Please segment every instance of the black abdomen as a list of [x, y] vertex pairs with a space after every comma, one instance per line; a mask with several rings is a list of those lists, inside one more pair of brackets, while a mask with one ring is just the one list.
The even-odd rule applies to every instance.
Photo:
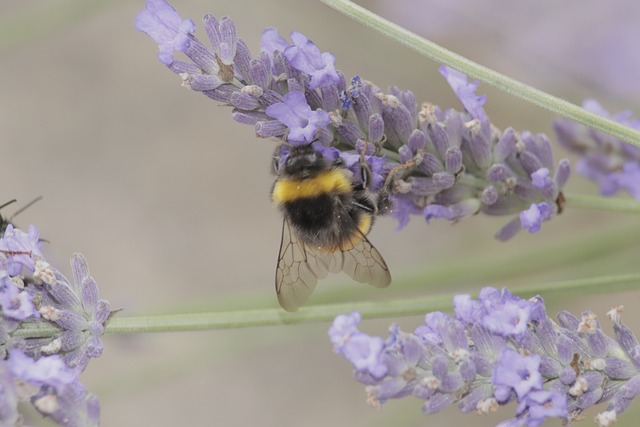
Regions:
[[358, 219], [352, 217], [360, 212], [346, 212], [340, 197], [333, 195], [323, 195], [310, 198], [304, 198], [286, 202], [282, 207], [287, 218], [295, 230], [297, 235], [305, 244], [321, 248], [331, 248], [336, 247], [342, 243], [346, 236], [351, 234]]

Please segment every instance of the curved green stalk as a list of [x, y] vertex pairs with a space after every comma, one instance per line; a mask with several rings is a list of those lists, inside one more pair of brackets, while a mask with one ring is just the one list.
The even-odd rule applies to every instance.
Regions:
[[640, 147], [640, 132], [588, 111], [574, 104], [534, 88], [479, 64], [448, 50], [401, 27], [348, 0], [320, 0], [324, 3], [350, 18], [380, 32], [406, 46], [435, 61], [449, 66], [465, 74], [474, 79], [478, 79], [512, 95], [516, 96], [548, 110], [559, 115], [608, 134]]
[[[399, 300], [306, 306], [296, 313], [288, 313], [279, 308], [226, 311], [184, 314], [128, 317], [114, 317], [106, 327], [106, 333], [136, 333], [190, 331], [307, 323], [331, 321], [335, 316], [356, 310], [360, 312], [364, 318], [378, 318], [398, 316], [423, 315], [428, 312], [437, 310], [450, 311], [453, 294], [443, 294]], [[628, 274], [624, 275], [590, 278], [538, 285], [529, 288], [513, 289], [519, 296], [524, 297], [540, 294], [544, 296], [581, 295], [594, 292], [602, 292], [603, 288], [608, 292], [639, 288], [640, 284], [640, 274]], [[55, 327], [37, 323], [25, 323], [12, 335], [16, 337], [31, 338], [52, 336], [59, 330]]]
[[[398, 316], [423, 315], [428, 312], [437, 310], [450, 311], [453, 294], [443, 294], [400, 300], [307, 306], [295, 313], [288, 313], [279, 308], [190, 314], [180, 314], [165, 316], [114, 318], [107, 327], [107, 332], [112, 333], [135, 332], [156, 332], [186, 330], [202, 330], [306, 323], [331, 321], [335, 316], [356, 310], [360, 312], [364, 318], [378, 318]], [[550, 295], [582, 295], [592, 292], [596, 292], [632, 289], [640, 286], [640, 274], [623, 275], [582, 279], [539, 285], [525, 289], [511, 290], [523, 297], [541, 294], [546, 297]]]
[[619, 212], [640, 214], [640, 202], [633, 199], [613, 198], [607, 198], [600, 196], [592, 196], [568, 193], [570, 194], [564, 194], [567, 207], [572, 208], [580, 208], [598, 210], [612, 211]]

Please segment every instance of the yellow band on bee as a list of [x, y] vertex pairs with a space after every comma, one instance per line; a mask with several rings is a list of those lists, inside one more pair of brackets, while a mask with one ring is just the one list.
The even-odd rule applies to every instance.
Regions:
[[369, 232], [371, 228], [372, 224], [372, 217], [369, 213], [365, 214], [363, 213], [360, 217], [357, 225], [359, 230], [363, 235], [367, 235]]
[[272, 200], [276, 203], [284, 203], [290, 201], [295, 201], [302, 198], [310, 198], [328, 194], [343, 193], [348, 193], [351, 189], [351, 183], [343, 171], [339, 169], [334, 169], [322, 173], [310, 179], [304, 181], [289, 179], [280, 179], [276, 181], [273, 189]]

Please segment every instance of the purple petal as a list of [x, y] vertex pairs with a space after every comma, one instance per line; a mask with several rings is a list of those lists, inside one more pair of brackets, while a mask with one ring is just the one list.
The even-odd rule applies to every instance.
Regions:
[[361, 317], [360, 313], [354, 311], [347, 315], [338, 315], [334, 320], [330, 328], [328, 333], [335, 350], [338, 352], [351, 335], [359, 332], [357, 325], [361, 322]]
[[479, 96], [475, 94], [476, 90], [479, 85], [478, 81], [471, 83], [468, 82], [467, 76], [453, 69], [446, 66], [441, 66], [439, 69], [440, 73], [444, 76], [449, 84], [452, 88], [467, 111], [472, 117], [481, 121], [486, 121], [488, 119], [484, 111], [483, 106], [486, 101], [486, 96]]
[[519, 217], [522, 229], [528, 229], [529, 233], [534, 233], [540, 230], [542, 222], [548, 220], [550, 217], [550, 213], [551, 209], [548, 203], [543, 202], [538, 204], [531, 204], [529, 209], [521, 212]]
[[529, 356], [523, 356], [514, 350], [506, 347], [501, 353], [494, 369], [492, 381], [494, 385], [506, 386], [512, 388], [520, 400], [532, 390], [542, 390], [542, 377], [539, 372], [540, 362], [540, 356], [536, 354]]
[[293, 91], [286, 94], [284, 98], [284, 102], [272, 104], [266, 110], [267, 115], [286, 125], [289, 129], [288, 140], [292, 142], [313, 142], [319, 129], [328, 126], [329, 122], [329, 114], [322, 110], [312, 111], [303, 93], [298, 91]]
[[173, 7], [166, 0], [147, 0], [145, 10], [141, 12], [136, 16], [135, 23], [135, 28], [139, 31], [143, 32], [150, 36], [159, 46], [159, 60], [166, 65], [173, 63], [173, 52], [176, 51], [184, 52], [188, 46], [189, 42], [189, 35], [195, 32], [195, 24], [191, 19], [183, 20]]
[[57, 390], [61, 390], [64, 386], [73, 382], [77, 379], [77, 372], [67, 367], [61, 357], [57, 355], [40, 357], [36, 362], [20, 350], [11, 350], [9, 354], [8, 364], [14, 375], [30, 383], [38, 385], [49, 385], [53, 387]]
[[309, 86], [312, 90], [322, 86], [326, 86], [339, 83], [340, 79], [335, 69], [335, 57], [329, 52], [321, 53], [317, 46], [305, 36], [299, 32], [293, 31], [290, 36], [293, 44], [285, 49], [284, 53], [291, 66], [310, 75], [311, 79]]

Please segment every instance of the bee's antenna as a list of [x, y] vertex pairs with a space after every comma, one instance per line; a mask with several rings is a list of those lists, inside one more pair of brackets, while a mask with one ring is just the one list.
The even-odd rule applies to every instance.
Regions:
[[14, 199], [10, 201], [5, 203], [4, 204], [0, 206], [0, 210], [1, 209], [13, 203], [18, 202], [16, 201], [18, 200]]
[[[13, 215], [6, 221], [11, 222], [13, 218], [34, 204], [39, 201], [44, 197], [40, 196], [39, 196], [34, 199], [21, 208], [15, 212], [14, 211]], [[16, 201], [15, 199], [11, 201], [2, 206], [0, 206], [0, 209], [5, 206]]]

